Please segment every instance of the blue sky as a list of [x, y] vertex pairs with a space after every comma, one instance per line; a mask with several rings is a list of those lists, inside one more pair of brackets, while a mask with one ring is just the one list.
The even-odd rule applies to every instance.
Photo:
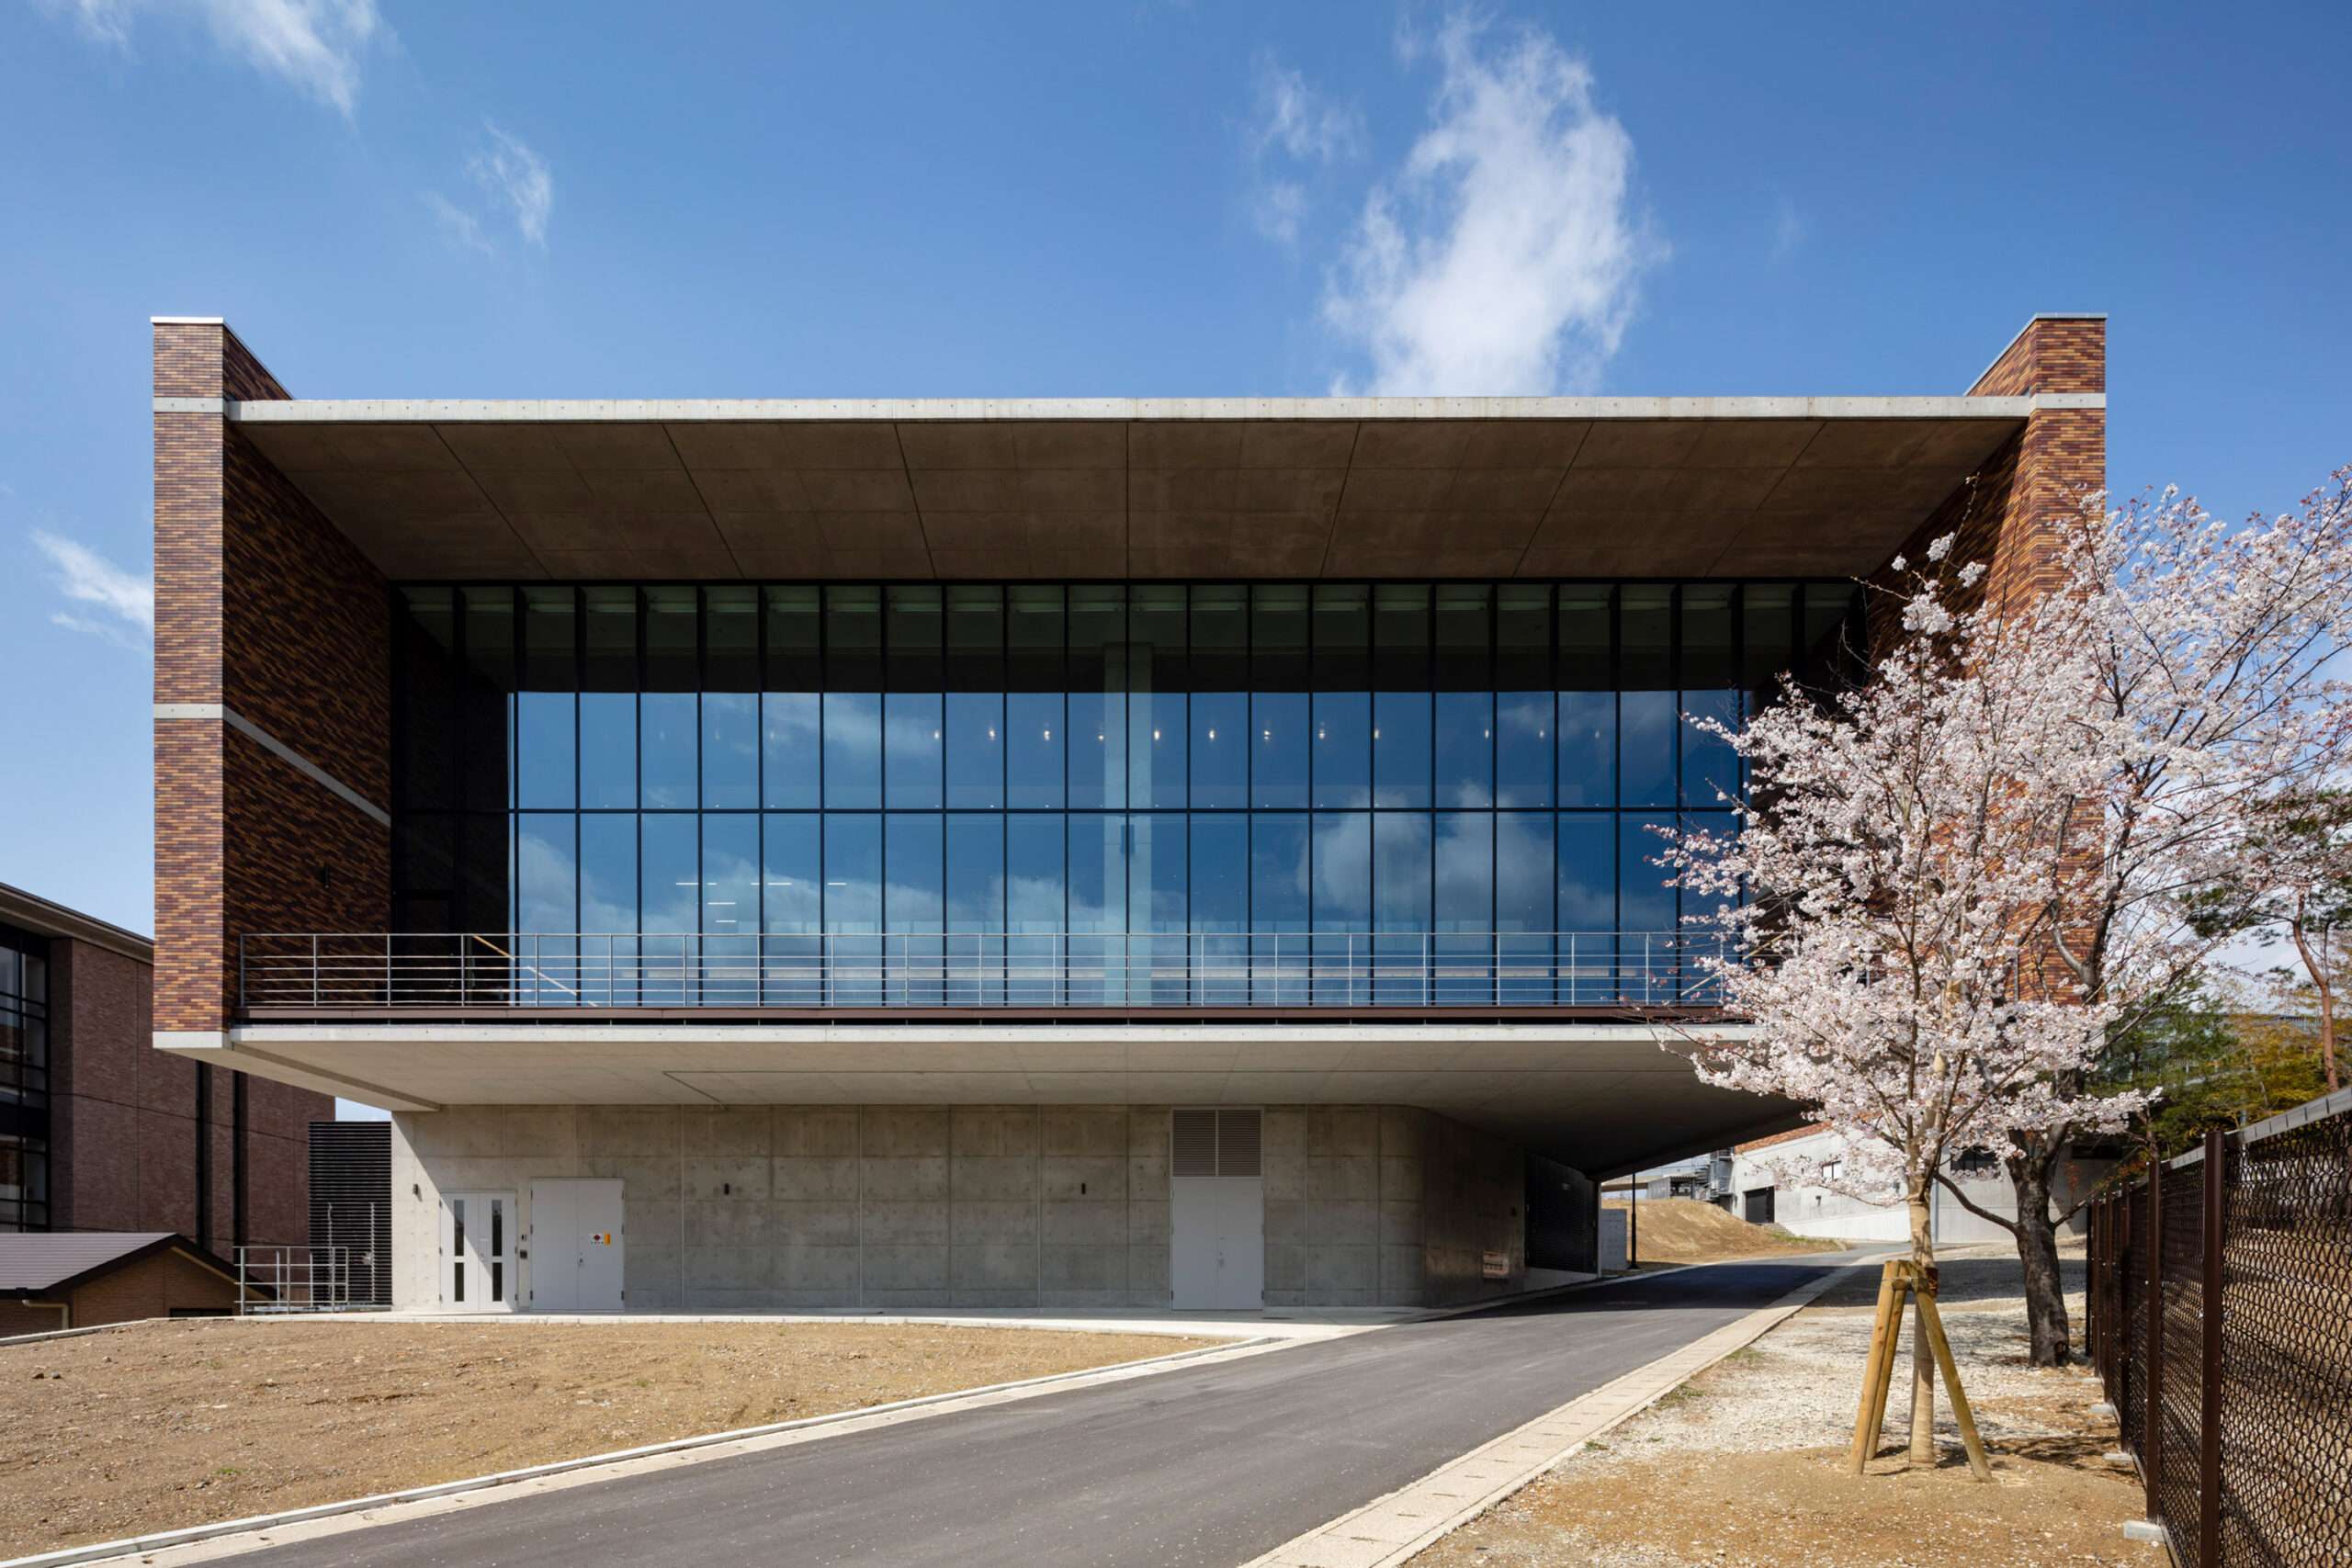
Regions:
[[150, 930], [148, 316], [223, 314], [299, 396], [1182, 395], [1351, 391], [1959, 392], [2036, 310], [2111, 312], [2111, 478], [2119, 490], [2177, 481], [2226, 512], [2284, 508], [2352, 455], [2346, 268], [2352, 152], [2334, 70], [2352, 35], [2343, 6], [1501, 6], [1168, 5], [742, 6], [425, 6], [401, 0], [0, 0], [0, 880]]

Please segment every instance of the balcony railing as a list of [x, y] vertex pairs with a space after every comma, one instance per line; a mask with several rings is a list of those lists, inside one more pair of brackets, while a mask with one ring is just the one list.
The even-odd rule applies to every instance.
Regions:
[[1566, 1006], [1675, 1008], [1713, 1005], [1718, 988], [1704, 961], [1721, 951], [1721, 936], [1666, 932], [1317, 933], [1211, 934], [942, 934], [709, 936], [526, 934], [253, 934], [241, 939], [239, 988], [243, 1008], [267, 1010], [738, 1009], [741, 1010]]

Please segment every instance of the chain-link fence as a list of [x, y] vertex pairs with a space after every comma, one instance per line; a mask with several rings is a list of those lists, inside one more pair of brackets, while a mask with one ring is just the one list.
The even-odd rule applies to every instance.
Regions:
[[2146, 1489], [2148, 1518], [2163, 1525], [2172, 1556], [2186, 1568], [2331, 1568], [2352, 1562], [2352, 1089], [2233, 1134], [2211, 1133], [2203, 1147], [2154, 1168], [2145, 1179], [2096, 1201], [2091, 1223], [2088, 1334], [2092, 1351]]

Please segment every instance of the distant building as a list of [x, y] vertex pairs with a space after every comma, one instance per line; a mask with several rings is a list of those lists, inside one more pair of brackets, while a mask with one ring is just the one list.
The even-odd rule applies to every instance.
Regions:
[[[228, 1315], [233, 1314], [241, 1290], [231, 1265], [175, 1234], [96, 1233], [50, 1234], [0, 1233], [0, 1338], [146, 1319]], [[260, 1300], [260, 1292], [245, 1289], [247, 1300]]]
[[[1827, 1179], [1833, 1180], [1846, 1140], [1827, 1128], [1814, 1126], [1740, 1145], [1730, 1160], [1731, 1209], [1752, 1224], [1775, 1224], [1794, 1235], [1862, 1242], [1903, 1242], [1909, 1237], [1909, 1215], [1900, 1201], [1878, 1204], [1782, 1176], [1778, 1161], [1817, 1160]], [[1942, 1169], [1979, 1208], [2010, 1219], [2017, 1213], [2015, 1190], [1999, 1158], [1988, 1149], [1972, 1149], [1956, 1154]], [[1930, 1232], [1939, 1247], [2012, 1240], [2009, 1230], [1972, 1212], [1939, 1182], [1930, 1203]], [[2099, 1184], [2115, 1162], [2077, 1148], [2060, 1163], [2053, 1179], [2053, 1200], [2063, 1207]], [[2082, 1235], [2086, 1222], [2078, 1213], [2069, 1229]]]
[[308, 1240], [306, 1145], [309, 1120], [334, 1114], [332, 1098], [152, 1050], [153, 948], [149, 939], [13, 887], [0, 885], [0, 1232], [86, 1232], [176, 1235], [215, 1257], [232, 1260], [241, 1243], [298, 1244]]

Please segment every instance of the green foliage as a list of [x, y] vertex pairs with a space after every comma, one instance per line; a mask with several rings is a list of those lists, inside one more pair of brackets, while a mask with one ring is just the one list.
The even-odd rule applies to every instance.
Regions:
[[2297, 1013], [2253, 1010], [2197, 977], [2111, 1040], [2100, 1082], [2102, 1089], [2154, 1090], [2160, 1097], [2149, 1112], [2136, 1120], [2131, 1137], [2137, 1169], [2152, 1133], [2163, 1156], [2168, 1158], [2199, 1144], [2209, 1129], [2235, 1129], [2325, 1093], [2313, 1020]]

